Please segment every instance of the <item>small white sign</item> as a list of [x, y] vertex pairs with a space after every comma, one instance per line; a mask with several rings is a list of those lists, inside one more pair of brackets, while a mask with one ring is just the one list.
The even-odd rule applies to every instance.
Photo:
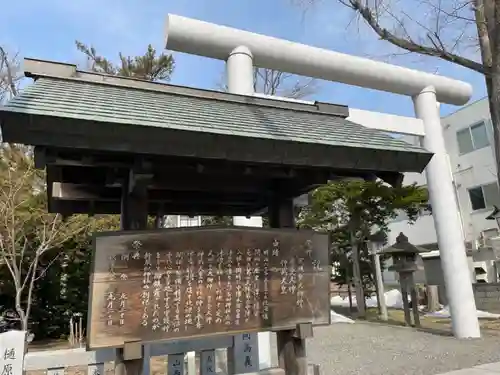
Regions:
[[25, 331], [12, 330], [11, 331], [0, 334], [0, 367], [1, 371], [0, 375], [23, 375], [23, 366], [26, 341], [25, 342], [26, 335]]

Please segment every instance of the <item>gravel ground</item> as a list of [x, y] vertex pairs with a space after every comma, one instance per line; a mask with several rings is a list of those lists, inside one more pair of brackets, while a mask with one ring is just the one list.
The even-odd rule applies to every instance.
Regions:
[[[314, 332], [314, 338], [307, 340], [307, 351], [309, 362], [319, 364], [321, 375], [334, 375], [338, 374], [347, 375], [355, 374], [376, 375], [403, 375], [407, 374], [418, 375], [433, 375], [486, 363], [500, 361], [500, 337], [487, 337], [475, 340], [457, 340], [453, 338], [422, 332], [418, 332], [409, 328], [389, 326], [372, 323], [357, 322], [353, 324], [336, 324], [326, 327], [317, 327]], [[273, 353], [276, 353], [276, 342], [273, 336]], [[276, 356], [272, 361], [277, 364]]]

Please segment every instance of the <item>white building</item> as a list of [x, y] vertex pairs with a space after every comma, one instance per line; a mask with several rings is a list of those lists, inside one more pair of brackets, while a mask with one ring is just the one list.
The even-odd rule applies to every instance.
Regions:
[[164, 220], [163, 226], [166, 228], [192, 227], [201, 226], [201, 216], [195, 216], [191, 217], [186, 215], [165, 215]]
[[[450, 172], [453, 177], [458, 208], [461, 219], [464, 238], [468, 249], [476, 251], [489, 245], [488, 239], [498, 235], [498, 228], [495, 221], [485, 219], [492, 211], [494, 205], [500, 206], [500, 197], [497, 179], [494, 152], [493, 130], [489, 112], [488, 102], [485, 98], [468, 105], [443, 118], [441, 122], [450, 164]], [[433, 217], [429, 214], [424, 215], [414, 224], [410, 226], [404, 215], [400, 215], [390, 226], [389, 243], [393, 243], [400, 232], [404, 232], [411, 243], [437, 248], [437, 241]], [[425, 174], [412, 173], [405, 176], [405, 183], [417, 182], [422, 185], [426, 185]], [[481, 278], [480, 262], [475, 262], [477, 281]], [[416, 139], [406, 138], [407, 142], [417, 141]], [[493, 281], [494, 275], [487, 281]], [[485, 265], [484, 268], [492, 268]]]

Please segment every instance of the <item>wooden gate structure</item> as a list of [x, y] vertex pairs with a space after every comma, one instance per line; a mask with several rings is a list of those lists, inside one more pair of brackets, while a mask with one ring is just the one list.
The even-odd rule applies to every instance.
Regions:
[[[314, 105], [286, 102], [144, 81], [81, 71], [71, 64], [25, 59], [25, 74], [36, 81], [0, 110], [3, 141], [34, 145], [36, 168], [46, 169], [49, 212], [63, 214], [121, 214], [122, 230], [135, 232], [147, 229], [147, 216], [164, 214], [249, 216], [267, 213], [271, 228], [287, 228], [296, 234], [292, 199], [332, 180], [349, 177], [368, 179], [380, 178], [393, 185], [402, 182], [402, 172], [422, 172], [432, 155], [424, 149], [346, 120], [350, 110], [345, 106], [318, 102]], [[260, 329], [276, 328], [279, 364], [288, 375], [305, 375], [305, 338], [312, 335], [311, 320], [292, 326], [274, 328], [271, 324]], [[140, 333], [133, 341], [116, 343], [115, 374], [139, 374], [144, 356], [141, 350], [143, 344]], [[205, 348], [189, 348], [196, 340], [183, 338], [176, 344], [180, 352]], [[169, 373], [179, 375], [173, 365], [178, 359], [169, 360]], [[267, 235], [264, 229], [252, 237], [256, 242]], [[244, 238], [251, 229], [236, 228]], [[233, 367], [232, 373], [255, 371]], [[328, 301], [328, 287], [323, 297]], [[289, 250], [298, 248], [292, 243]]]

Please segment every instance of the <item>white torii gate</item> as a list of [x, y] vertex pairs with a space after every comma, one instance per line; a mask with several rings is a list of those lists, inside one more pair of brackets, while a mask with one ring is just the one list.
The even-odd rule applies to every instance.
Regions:
[[[249, 32], [174, 15], [168, 15], [165, 38], [167, 49], [226, 61], [228, 92], [244, 95], [254, 95], [253, 76], [253, 66], [267, 68], [300, 75], [410, 96], [414, 103], [416, 117], [422, 121], [423, 129], [400, 130], [401, 133], [423, 135], [423, 146], [435, 154], [426, 168], [427, 184], [434, 217], [444, 277], [452, 319], [453, 334], [458, 338], [480, 337], [480, 333], [472, 287], [469, 275], [464, 241], [454, 193], [440, 121], [438, 102], [463, 106], [470, 98], [472, 91], [470, 84], [444, 77], [309, 46]], [[262, 334], [259, 338], [259, 350], [261, 367], [268, 365], [269, 353], [269, 339]], [[234, 217], [234, 223], [238, 225], [262, 226], [261, 218]], [[370, 117], [370, 112], [353, 110], [350, 118], [363, 117], [368, 124], [377, 121], [377, 115]], [[369, 126], [388, 130], [375, 125]]]

